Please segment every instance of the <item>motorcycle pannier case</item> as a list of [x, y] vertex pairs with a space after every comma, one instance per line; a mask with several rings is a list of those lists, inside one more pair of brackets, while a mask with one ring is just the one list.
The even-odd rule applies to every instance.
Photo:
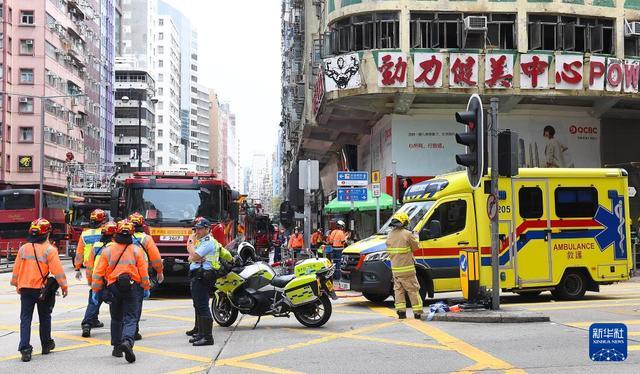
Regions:
[[245, 280], [237, 274], [233, 272], [229, 272], [228, 274], [222, 277], [218, 278], [215, 283], [215, 288], [225, 293], [231, 293], [237, 288], [245, 282]]
[[300, 277], [306, 275], [314, 274], [318, 271], [324, 268], [328, 268], [332, 266], [331, 261], [325, 258], [319, 259], [307, 259], [301, 262], [295, 266], [294, 271], [296, 277]]
[[285, 295], [290, 302], [295, 306], [296, 306], [315, 301], [318, 297], [319, 293], [319, 289], [317, 279], [315, 275], [306, 275], [295, 279], [294, 279], [285, 286]]

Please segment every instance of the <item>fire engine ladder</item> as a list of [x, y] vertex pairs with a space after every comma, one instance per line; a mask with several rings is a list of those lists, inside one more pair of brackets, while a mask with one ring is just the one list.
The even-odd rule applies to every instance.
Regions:
[[109, 194], [116, 186], [116, 179], [117, 167], [113, 164], [82, 164], [71, 162], [66, 164], [67, 173], [67, 177], [70, 178], [70, 186], [71, 192], [84, 196], [98, 194]]

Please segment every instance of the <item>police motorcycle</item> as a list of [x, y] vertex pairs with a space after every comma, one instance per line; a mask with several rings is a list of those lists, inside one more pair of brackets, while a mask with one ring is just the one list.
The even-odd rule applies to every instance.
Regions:
[[258, 316], [257, 326], [261, 316], [288, 317], [292, 313], [301, 324], [308, 327], [320, 327], [328, 321], [332, 312], [332, 305], [330, 299], [337, 300], [331, 279], [335, 269], [327, 259], [308, 259], [299, 263], [295, 268], [295, 274], [280, 276], [266, 263], [257, 261], [255, 250], [250, 243], [244, 242], [238, 246], [238, 253], [233, 264], [222, 264], [221, 271], [216, 280], [212, 307], [213, 317], [217, 324], [224, 327], [231, 326], [236, 320], [239, 313]]

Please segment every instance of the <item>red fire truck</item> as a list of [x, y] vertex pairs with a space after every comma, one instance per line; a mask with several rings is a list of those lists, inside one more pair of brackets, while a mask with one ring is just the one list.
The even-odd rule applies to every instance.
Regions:
[[192, 232], [191, 228], [195, 218], [201, 216], [206, 218], [212, 222], [212, 235], [224, 246], [235, 237], [235, 220], [237, 216], [237, 204], [233, 203], [237, 195], [224, 180], [217, 178], [216, 174], [185, 171], [166, 171], [162, 172], [137, 172], [122, 181], [121, 185], [113, 190], [111, 202], [111, 216], [121, 219], [136, 211], [144, 215], [147, 226], [147, 233], [153, 237], [164, 261], [165, 275], [165, 283], [185, 283], [188, 278], [188, 266], [186, 244], [188, 237]]

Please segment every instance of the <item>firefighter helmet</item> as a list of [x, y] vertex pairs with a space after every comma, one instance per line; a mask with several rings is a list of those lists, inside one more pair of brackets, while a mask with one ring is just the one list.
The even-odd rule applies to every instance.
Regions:
[[52, 231], [52, 227], [49, 221], [43, 218], [39, 218], [31, 222], [29, 229], [29, 234], [33, 236], [38, 236], [45, 235], [51, 232]]
[[90, 221], [96, 223], [101, 223], [107, 220], [107, 216], [104, 210], [100, 209], [96, 209], [91, 212], [90, 219]]

